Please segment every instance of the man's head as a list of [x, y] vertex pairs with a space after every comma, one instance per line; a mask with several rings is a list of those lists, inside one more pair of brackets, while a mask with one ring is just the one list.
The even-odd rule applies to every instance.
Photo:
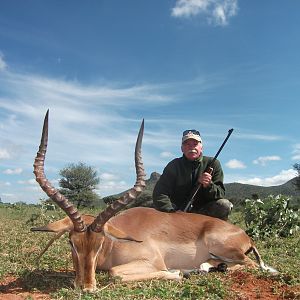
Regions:
[[192, 129], [190, 130], [186, 130], [183, 132], [181, 149], [185, 157], [189, 160], [193, 161], [200, 157], [202, 153], [202, 147], [203, 149], [202, 140], [199, 131]]

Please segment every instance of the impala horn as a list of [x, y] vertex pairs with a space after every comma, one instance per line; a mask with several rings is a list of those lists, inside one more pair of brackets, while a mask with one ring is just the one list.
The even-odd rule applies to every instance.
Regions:
[[61, 208], [62, 208], [69, 217], [73, 223], [75, 231], [80, 232], [86, 231], [87, 228], [80, 214], [76, 208], [71, 204], [65, 196], [60, 193], [57, 189], [53, 187], [49, 181], [45, 176], [44, 169], [44, 165], [45, 157], [47, 149], [48, 137], [48, 124], [49, 108], [45, 116], [42, 134], [39, 150], [35, 158], [34, 165], [34, 172], [36, 180], [47, 195]]
[[92, 231], [97, 232], [102, 231], [103, 225], [113, 216], [125, 207], [130, 203], [134, 201], [137, 197], [143, 190], [145, 186], [145, 175], [142, 159], [141, 152], [141, 148], [143, 136], [144, 128], [144, 120], [143, 120], [139, 131], [136, 143], [135, 150], [135, 159], [136, 177], [136, 181], [134, 187], [127, 191], [123, 196], [116, 200], [111, 204], [103, 211], [98, 215], [94, 221], [89, 227]]

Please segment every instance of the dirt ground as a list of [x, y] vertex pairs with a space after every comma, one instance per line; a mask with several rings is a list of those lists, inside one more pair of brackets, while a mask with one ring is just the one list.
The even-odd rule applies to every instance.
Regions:
[[[233, 295], [229, 300], [242, 300], [265, 299], [277, 300], [282, 299], [300, 299], [300, 286], [289, 286], [278, 282], [278, 281], [267, 278], [260, 278], [245, 272], [237, 271], [229, 274], [228, 282], [232, 282], [231, 288]], [[51, 299], [48, 294], [54, 290], [45, 291], [41, 292], [37, 290], [33, 291], [26, 290], [25, 284], [19, 279], [11, 276], [6, 278], [0, 282], [0, 300], [22, 300], [26, 299], [43, 300], [47, 300]]]
[[233, 283], [231, 289], [235, 295], [234, 299], [241, 300], [264, 299], [270, 299], [274, 300], [285, 299], [300, 299], [300, 286], [290, 286], [282, 284], [275, 280], [263, 278], [259, 278], [249, 273], [243, 272], [233, 272], [230, 276]]
[[37, 292], [30, 292], [25, 289], [22, 282], [18, 279], [14, 277], [6, 277], [0, 284], [0, 299], [3, 300], [22, 300], [27, 298], [28, 299], [40, 300], [44, 299], [46, 300], [50, 299], [49, 294]]

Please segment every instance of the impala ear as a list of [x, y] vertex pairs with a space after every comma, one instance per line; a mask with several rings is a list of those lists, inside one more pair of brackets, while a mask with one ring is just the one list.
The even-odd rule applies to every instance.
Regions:
[[[65, 232], [69, 232], [73, 230], [75, 228], [74, 227], [73, 223], [69, 217], [66, 217], [62, 219], [54, 222], [53, 222], [41, 227], [35, 227], [31, 228], [31, 231], [51, 232], [60, 232], [64, 231]], [[86, 224], [88, 225], [91, 224], [94, 220], [96, 218], [90, 215], [82, 215], [82, 218], [85, 223]]]
[[126, 242], [127, 241], [132, 241], [141, 243], [143, 241], [137, 240], [135, 239], [127, 234], [127, 233], [107, 222], [104, 226], [103, 229], [105, 236], [113, 240], [122, 241]]
[[33, 231], [52, 232], [60, 232], [65, 231], [63, 232], [71, 231], [74, 227], [72, 222], [70, 218], [68, 217], [63, 218], [63, 219], [53, 222], [41, 227], [34, 227], [29, 230]]

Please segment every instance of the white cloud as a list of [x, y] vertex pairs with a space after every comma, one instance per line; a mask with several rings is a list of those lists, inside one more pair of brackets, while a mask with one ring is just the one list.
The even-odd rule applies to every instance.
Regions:
[[37, 183], [35, 179], [30, 179], [28, 180], [19, 180], [18, 183], [21, 184], [25, 184], [28, 185], [26, 184], [32, 185], [36, 185]]
[[253, 160], [254, 165], [255, 164], [258, 164], [262, 166], [266, 166], [267, 162], [272, 161], [278, 161], [282, 159], [278, 156], [261, 156], [263, 157], [259, 157], [255, 160]]
[[108, 195], [117, 194], [126, 190], [132, 187], [133, 186], [129, 186], [125, 181], [116, 181], [110, 180], [112, 181], [100, 182], [99, 187], [99, 189], [102, 195], [104, 196]]
[[[143, 112], [138, 114], [132, 113], [132, 107], [140, 106], [143, 101], [143, 111], [146, 105], [164, 105], [177, 100], [169, 95], [169, 91], [174, 87], [166, 85], [126, 85], [106, 84], [84, 85], [76, 81], [68, 81], [27, 74], [5, 72], [0, 78], [4, 96], [0, 96], [0, 110], [6, 111], [5, 118], [0, 122], [1, 130], [0, 145], [6, 145], [4, 150], [0, 148], [0, 159], [19, 158], [28, 155], [37, 149], [42, 122], [43, 114], [50, 107], [49, 131], [50, 135], [49, 151], [56, 151], [58, 160], [68, 162], [87, 158], [87, 164], [91, 161], [97, 165], [109, 163], [114, 165], [127, 164], [134, 150], [134, 144], [139, 123], [143, 116]], [[69, 144], [71, 149], [76, 149], [71, 157], [68, 151], [64, 151], [58, 144]], [[121, 144], [123, 145], [117, 161], [112, 155], [112, 149], [116, 149]], [[13, 138], [19, 145], [11, 144], [11, 150], [6, 143]], [[87, 149], [91, 148], [97, 149], [101, 147], [100, 155]], [[112, 141], [111, 136], [117, 137]]]
[[10, 155], [8, 151], [6, 150], [8, 149], [2, 149], [4, 148], [1, 149], [0, 147], [0, 159], [9, 159], [10, 157]]
[[101, 174], [100, 175], [100, 182], [97, 190], [99, 194], [103, 197], [108, 195], [117, 194], [126, 190], [132, 187], [128, 185], [125, 180], [119, 180], [120, 176], [115, 174], [109, 173], [105, 173], [105, 172]]
[[235, 137], [238, 139], [254, 140], [271, 141], [279, 141], [284, 139], [280, 136], [272, 135], [252, 134], [239, 134], [239, 135]]
[[210, 0], [178, 0], [174, 8], [172, 8], [172, 16], [177, 17], [190, 17], [190, 16], [199, 14], [199, 13], [207, 11], [207, 9], [209, 5]]
[[[126, 86], [109, 86], [104, 84], [100, 85], [98, 83], [94, 85], [85, 86], [76, 81], [68, 81], [28, 74], [8, 73], [2, 79], [8, 91], [14, 92], [13, 96], [17, 99], [18, 105], [14, 105], [9, 99], [0, 98], [0, 106], [15, 113], [21, 113], [33, 117], [39, 116], [41, 110], [44, 106], [45, 101], [48, 107], [50, 102], [52, 107], [55, 105], [59, 107], [63, 104], [68, 105], [69, 109], [74, 106], [89, 107], [96, 103], [104, 107], [114, 108], [125, 107], [130, 104], [143, 101], [143, 104], [165, 104], [174, 101], [164, 91], [169, 89], [168, 85], [150, 85], [146, 84], [142, 85]], [[64, 118], [79, 122], [86, 121], [91, 121], [92, 118], [78, 119], [78, 116], [83, 116], [75, 109], [68, 114], [64, 114]], [[28, 104], [28, 98], [32, 99], [30, 104]]]
[[100, 179], [106, 181], [112, 181], [118, 179], [118, 176], [115, 175], [110, 173], [103, 173], [100, 175]]
[[[10, 134], [8, 134], [8, 132], [12, 132], [14, 130], [14, 125], [9, 124], [9, 125], [6, 124], [5, 127], [1, 128], [0, 144], [5, 145], [5, 148], [0, 148], [0, 160], [14, 160], [20, 158], [21, 155], [23, 150], [23, 146], [21, 146], [21, 145], [11, 141], [11, 140], [8, 139], [8, 137], [11, 138], [11, 136], [8, 135], [11, 135], [11, 133]], [[11, 125], [11, 127], [8, 126]], [[23, 136], [26, 136], [23, 134]]]
[[214, 22], [218, 25], [219, 25], [223, 26], [228, 24], [228, 19], [231, 17], [235, 16], [237, 12], [237, 0], [227, 0], [223, 1], [216, 1], [216, 5], [214, 9], [213, 10], [213, 22]]
[[160, 153], [160, 157], [165, 158], [173, 158], [174, 156], [174, 154], [170, 152], [165, 151]]
[[8, 197], [15, 197], [15, 195], [11, 193], [2, 193], [3, 196]]
[[245, 184], [248, 184], [262, 186], [274, 186], [283, 184], [295, 177], [297, 176], [297, 172], [296, 171], [292, 169], [287, 169], [289, 170], [282, 170], [279, 174], [272, 177], [262, 178], [257, 177], [243, 180], [238, 180], [237, 182]]
[[201, 14], [205, 14], [208, 18], [209, 22], [217, 25], [224, 26], [228, 24], [228, 19], [236, 15], [238, 9], [237, 0], [177, 0], [175, 6], [172, 10], [171, 15], [178, 18], [187, 18]]
[[[27, 185], [24, 189], [28, 191], [35, 192], [41, 192], [41, 188], [39, 186]], [[46, 198], [46, 193], [45, 196]]]
[[292, 159], [295, 160], [300, 160], [300, 144], [296, 144], [294, 147], [294, 149], [292, 153], [293, 153]]
[[234, 159], [233, 159], [231, 160], [230, 160], [225, 164], [228, 168], [233, 169], [242, 169], [246, 168], [245, 164], [242, 162], [238, 160]]
[[7, 65], [5, 61], [4, 62], [4, 57], [2, 53], [0, 51], [0, 71], [3, 70], [5, 70], [7, 67]]
[[3, 171], [4, 174], [11, 175], [21, 174], [23, 171], [23, 169], [21, 168], [17, 168], [15, 169], [7, 169]]

